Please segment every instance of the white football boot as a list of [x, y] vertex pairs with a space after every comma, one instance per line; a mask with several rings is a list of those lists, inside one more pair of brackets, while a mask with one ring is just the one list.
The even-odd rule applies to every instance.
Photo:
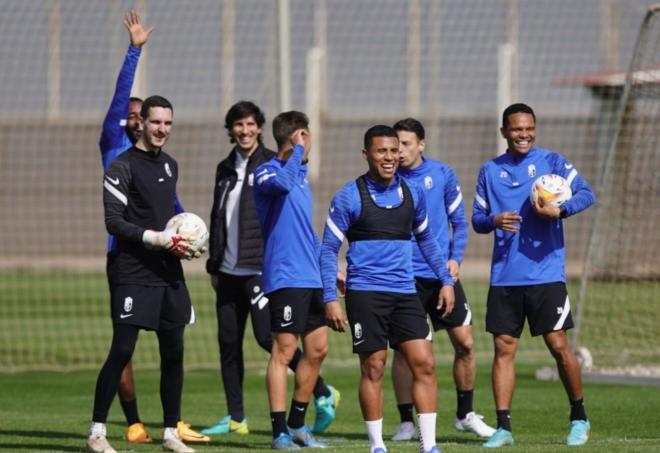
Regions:
[[164, 428], [163, 434], [163, 438], [162, 449], [165, 451], [169, 451], [177, 453], [193, 453], [196, 451], [183, 443], [179, 436], [177, 429], [172, 427]]
[[87, 442], [87, 452], [94, 453], [116, 453], [116, 451], [112, 448], [107, 440], [106, 435], [106, 425], [102, 423], [96, 423], [92, 422], [90, 429], [90, 433]]
[[497, 431], [483, 422], [483, 416], [479, 415], [472, 411], [467, 414], [463, 419], [456, 418], [454, 424], [455, 428], [460, 432], [472, 432], [483, 438], [489, 438]]
[[407, 441], [412, 440], [417, 438], [417, 433], [413, 422], [401, 422], [397, 430], [397, 431], [391, 439], [393, 441]]

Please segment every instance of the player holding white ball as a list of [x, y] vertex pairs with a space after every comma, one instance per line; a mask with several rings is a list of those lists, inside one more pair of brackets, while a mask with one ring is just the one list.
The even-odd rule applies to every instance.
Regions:
[[[595, 197], [588, 184], [565, 157], [553, 151], [536, 147], [536, 119], [533, 110], [525, 104], [514, 104], [505, 109], [502, 119], [501, 135], [508, 143], [507, 153], [484, 163], [480, 169], [473, 208], [472, 224], [477, 233], [494, 233], [494, 240], [489, 293], [487, 304], [486, 329], [494, 335], [495, 352], [492, 377], [498, 424], [498, 429], [483, 446], [490, 449], [513, 444], [510, 413], [515, 384], [514, 360], [519, 338], [527, 318], [532, 336], [542, 335], [546, 345], [555, 359], [561, 379], [571, 404], [570, 430], [565, 442], [569, 445], [582, 445], [589, 439], [590, 427], [584, 408], [579, 364], [569, 347], [566, 330], [573, 327], [566, 284], [564, 243], [562, 220], [586, 209], [595, 202]], [[541, 175], [558, 175], [564, 178], [572, 190], [572, 197], [559, 205], [541, 196], [531, 203], [529, 190]]]

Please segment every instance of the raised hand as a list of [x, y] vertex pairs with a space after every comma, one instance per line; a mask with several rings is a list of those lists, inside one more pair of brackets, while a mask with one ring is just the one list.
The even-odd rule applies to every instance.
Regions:
[[144, 45], [155, 28], [154, 26], [145, 29], [142, 23], [139, 15], [136, 10], [132, 10], [126, 14], [123, 23], [128, 30], [131, 44], [133, 47], [140, 48]]

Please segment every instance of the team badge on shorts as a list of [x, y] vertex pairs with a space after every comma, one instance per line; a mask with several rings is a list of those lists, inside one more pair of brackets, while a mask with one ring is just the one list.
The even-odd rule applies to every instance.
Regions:
[[354, 326], [354, 336], [356, 340], [357, 340], [361, 339], [363, 334], [362, 327], [360, 323], [356, 323]]
[[132, 309], [133, 304], [133, 300], [132, 297], [129, 296], [124, 299], [124, 311], [126, 312], [130, 312]]
[[283, 319], [288, 322], [289, 321], [292, 319], [292, 311], [291, 306], [287, 305], [286, 305], [283, 310]]

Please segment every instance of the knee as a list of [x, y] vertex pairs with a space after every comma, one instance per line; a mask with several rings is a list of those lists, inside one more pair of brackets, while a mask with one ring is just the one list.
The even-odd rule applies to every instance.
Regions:
[[379, 357], [372, 357], [363, 362], [361, 369], [362, 375], [363, 378], [373, 382], [378, 382], [382, 381], [384, 374], [385, 370], [385, 366], [386, 360]]
[[275, 342], [271, 349], [271, 361], [272, 361], [283, 366], [288, 366], [292, 359], [295, 352], [296, 346], [295, 342], [293, 345], [283, 344]]
[[311, 361], [316, 362], [322, 362], [327, 355], [328, 351], [328, 347], [327, 343], [325, 344], [321, 344], [315, 345], [311, 347], [306, 348], [304, 352], [306, 358]]
[[411, 368], [413, 371], [413, 373], [417, 379], [427, 379], [430, 377], [435, 377], [435, 362], [433, 356], [429, 354], [428, 356], [422, 359], [417, 361]]
[[497, 336], [494, 341], [495, 349], [495, 357], [498, 359], [512, 359], [515, 355], [517, 345], [517, 341], [514, 337], [504, 336]]
[[469, 358], [473, 356], [473, 338], [469, 337], [455, 344], [455, 354], [457, 358]]

